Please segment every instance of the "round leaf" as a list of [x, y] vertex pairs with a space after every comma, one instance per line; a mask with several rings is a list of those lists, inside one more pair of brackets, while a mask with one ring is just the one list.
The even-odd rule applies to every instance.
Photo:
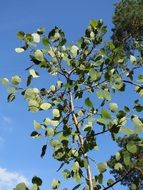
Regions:
[[60, 185], [60, 181], [59, 180], [53, 179], [52, 184], [52, 189], [58, 189]]
[[118, 107], [117, 103], [110, 103], [109, 105], [109, 109], [113, 112], [114, 112], [118, 111]]
[[41, 186], [42, 185], [42, 181], [39, 177], [35, 176], [32, 178], [32, 183], [38, 185], [36, 186]]
[[34, 57], [39, 61], [43, 61], [44, 58], [43, 53], [41, 50], [36, 50], [34, 54]]
[[134, 143], [135, 142], [129, 142], [126, 146], [126, 147], [129, 152], [134, 154], [137, 153], [138, 150], [137, 147]]
[[60, 117], [60, 113], [58, 109], [53, 109], [53, 116], [56, 117]]
[[106, 171], [107, 169], [107, 163], [101, 162], [103, 163], [99, 163], [97, 166], [100, 173], [102, 173]]
[[34, 33], [32, 34], [33, 40], [34, 43], [39, 43], [40, 41], [40, 35], [36, 33]]
[[20, 77], [17, 75], [16, 75], [12, 77], [11, 80], [12, 84], [17, 85], [21, 82], [21, 77]]

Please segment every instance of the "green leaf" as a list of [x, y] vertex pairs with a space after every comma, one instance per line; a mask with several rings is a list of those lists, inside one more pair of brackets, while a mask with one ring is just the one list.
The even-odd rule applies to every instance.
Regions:
[[130, 55], [130, 61], [132, 64], [136, 64], [137, 62], [136, 57], [132, 55]]
[[59, 121], [57, 120], [51, 120], [51, 125], [56, 127], [57, 126], [59, 125]]
[[113, 112], [117, 112], [118, 111], [118, 107], [117, 103], [110, 103], [109, 105], [109, 109]]
[[8, 95], [7, 100], [8, 102], [12, 102], [15, 98], [15, 94], [12, 93]]
[[33, 131], [31, 134], [31, 137], [34, 138], [38, 138], [42, 135], [37, 132], [37, 131]]
[[60, 88], [61, 88], [63, 84], [62, 81], [57, 81], [57, 87]]
[[74, 171], [74, 176], [73, 176], [75, 180], [77, 183], [81, 183], [81, 178], [78, 171], [76, 171], [75, 173]]
[[42, 103], [40, 106], [40, 107], [42, 110], [46, 110], [50, 109], [52, 105], [49, 103]]
[[108, 166], [107, 167], [107, 163], [106, 162], [102, 162], [97, 165], [97, 166], [100, 173], [102, 173], [106, 171]]
[[93, 105], [90, 99], [88, 98], [86, 98], [85, 101], [85, 105], [89, 107], [93, 108]]
[[28, 190], [25, 184], [26, 183], [21, 183], [17, 185], [15, 189], [14, 187], [14, 190]]
[[12, 77], [11, 80], [12, 84], [17, 85], [21, 82], [21, 77], [20, 77], [17, 75], [16, 75]]
[[95, 30], [97, 28], [98, 24], [99, 23], [95, 20], [93, 18], [90, 22], [90, 24]]
[[38, 78], [39, 76], [39, 75], [34, 69], [30, 69], [29, 71], [30, 75], [34, 78]]
[[104, 99], [107, 100], [111, 100], [111, 95], [109, 91], [108, 90], [104, 90], [103, 95]]
[[107, 182], [107, 185], [110, 186], [115, 182], [113, 179], [109, 179]]
[[34, 43], [39, 43], [40, 41], [40, 35], [36, 33], [34, 33], [32, 34], [33, 40]]
[[137, 147], [134, 143], [135, 142], [129, 142], [126, 146], [126, 147], [129, 152], [134, 154], [137, 153], [138, 150]]
[[45, 118], [44, 120], [44, 124], [47, 125], [51, 125], [52, 120], [49, 118]]
[[82, 185], [80, 184], [76, 185], [73, 189], [72, 187], [72, 190], [80, 189], [78, 188]]
[[134, 134], [134, 130], [124, 127], [121, 127], [120, 130], [120, 132], [122, 132], [126, 134], [126, 135], [130, 135]]
[[138, 118], [139, 117], [135, 115], [131, 117], [132, 120], [135, 126], [135, 132], [138, 133], [143, 132], [143, 125], [142, 121]]
[[78, 162], [77, 161], [73, 164], [72, 168], [73, 172], [75, 172], [79, 171], [79, 169], [80, 167]]
[[94, 70], [96, 69], [91, 68], [89, 71], [89, 76], [90, 76], [92, 81], [96, 80], [98, 76], [97, 75], [97, 71]]
[[98, 180], [99, 184], [102, 184], [103, 182], [103, 174], [101, 172], [99, 176], [98, 174]]
[[44, 60], [44, 56], [42, 51], [40, 50], [36, 50], [34, 53], [35, 60], [36, 59], [39, 61], [43, 61]]
[[54, 129], [52, 128], [48, 128], [47, 131], [47, 135], [50, 136], [54, 136]]
[[38, 122], [34, 120], [33, 123], [35, 129], [37, 130], [41, 129], [41, 126], [39, 122], [38, 124]]
[[56, 117], [60, 117], [60, 113], [58, 109], [53, 109], [52, 113], [53, 111], [53, 116]]
[[31, 83], [33, 78], [32, 75], [29, 75], [27, 78], [27, 85], [28, 87]]
[[96, 91], [96, 95], [99, 99], [103, 99], [103, 95], [104, 97], [103, 92], [102, 90], [98, 90]]
[[67, 179], [71, 177], [71, 174], [69, 170], [65, 169], [62, 173], [65, 179]]
[[143, 75], [141, 73], [138, 77], [139, 82], [143, 82]]
[[132, 163], [131, 164], [131, 159], [129, 154], [125, 152], [123, 156], [123, 159], [126, 166], [130, 166]]
[[36, 176], [35, 175], [32, 179], [32, 183], [38, 185], [36, 186], [41, 186], [42, 185], [42, 181], [41, 178], [40, 178]]
[[56, 88], [53, 84], [52, 86], [51, 84], [50, 89], [52, 92], [55, 92]]
[[17, 33], [17, 37], [22, 40], [24, 39], [25, 33], [21, 31]]
[[48, 39], [45, 37], [43, 37], [42, 40], [43, 45], [48, 46], [49, 44]]
[[74, 157], [78, 157], [79, 155], [78, 150], [74, 149], [71, 149], [71, 152]]
[[0, 80], [3, 85], [8, 85], [9, 84], [9, 80], [7, 78], [4, 78], [0, 79]]
[[137, 188], [136, 184], [132, 183], [131, 186], [131, 190], [137, 190]]
[[25, 51], [23, 48], [15, 48], [15, 52], [17, 53], [21, 53]]
[[52, 189], [58, 189], [60, 185], [60, 181], [59, 180], [53, 179], [52, 184]]
[[116, 163], [114, 167], [114, 169], [118, 171], [123, 169], [123, 167], [121, 163]]
[[103, 109], [102, 108], [101, 113], [102, 117], [106, 119], [111, 119], [111, 116], [109, 112]]
[[47, 149], [47, 145], [43, 145], [41, 155], [40, 154], [41, 158], [43, 158], [45, 154]]
[[44, 34], [45, 30], [45, 28], [41, 27], [37, 29], [37, 33], [40, 35]]
[[79, 49], [76, 45], [72, 45], [70, 49], [70, 50], [74, 57], [76, 57], [78, 53]]
[[115, 157], [118, 162], [121, 158], [121, 156], [119, 152], [117, 152], [115, 156]]
[[[32, 187], [29, 190], [39, 190], [39, 187], [35, 184], [32, 185]], [[28, 189], [27, 189], [28, 190]]]

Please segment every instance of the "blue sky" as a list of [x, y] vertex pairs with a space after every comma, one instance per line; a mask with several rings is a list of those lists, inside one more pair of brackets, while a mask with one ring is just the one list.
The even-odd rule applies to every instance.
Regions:
[[[98, 19], [102, 18], [104, 22], [108, 27], [109, 31], [112, 25], [111, 21], [113, 12], [113, 4], [117, 1], [113, 0], [91, 0], [87, 1], [83, 0], [75, 0], [69, 1], [65, 0], [57, 1], [40, 0], [42, 1], [28, 0], [22, 1], [16, 0], [10, 1], [6, 0], [1, 2], [0, 11], [0, 66], [0, 77], [9, 77], [16, 74], [24, 75], [24, 70], [28, 65], [29, 61], [27, 56], [24, 54], [16, 54], [14, 50], [15, 48], [20, 46], [21, 44], [15, 35], [18, 31], [33, 32], [38, 28], [42, 26], [48, 30], [52, 29], [55, 25], [60, 27], [65, 31], [66, 35], [70, 42], [74, 42], [82, 35], [90, 20], [91, 19]], [[45, 143], [44, 140], [35, 140], [31, 139], [30, 134], [33, 129], [33, 119], [42, 119], [42, 113], [41, 115], [29, 113], [22, 97], [18, 97], [15, 102], [7, 105], [5, 87], [0, 86], [1, 93], [0, 94], [0, 118], [1, 122], [0, 129], [0, 150], [1, 154], [0, 159], [0, 190], [8, 190], [16, 183], [23, 179], [28, 180], [35, 175], [41, 176], [44, 180], [45, 184], [42, 190], [50, 190], [50, 181], [55, 177], [59, 175], [55, 172], [59, 165], [57, 162], [52, 161], [50, 150], [47, 156], [41, 160], [40, 156], [41, 146]], [[108, 136], [104, 138], [108, 141]], [[102, 156], [105, 155], [103, 151]]]

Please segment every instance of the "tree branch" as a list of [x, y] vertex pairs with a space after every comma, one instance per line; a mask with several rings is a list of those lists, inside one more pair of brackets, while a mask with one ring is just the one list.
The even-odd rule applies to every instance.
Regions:
[[131, 171], [131, 168], [129, 171], [124, 174], [126, 175], [124, 175], [119, 179], [107, 187], [106, 187], [102, 190], [106, 190], [113, 187], [115, 185], [123, 180]]
[[[76, 116], [74, 112], [74, 111], [73, 96], [71, 92], [70, 93], [70, 104], [72, 115], [73, 121], [75, 125], [78, 135], [80, 143], [81, 148], [83, 148], [84, 140], [80, 132], [79, 128], [79, 124]], [[89, 183], [89, 190], [93, 190], [93, 186], [92, 175], [90, 166], [87, 154], [84, 153], [83, 155], [84, 157], [87, 161], [88, 165], [86, 171], [87, 169], [87, 179]]]

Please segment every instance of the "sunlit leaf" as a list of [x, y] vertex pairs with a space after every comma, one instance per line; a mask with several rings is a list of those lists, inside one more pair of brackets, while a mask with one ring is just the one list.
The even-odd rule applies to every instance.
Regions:
[[39, 43], [40, 41], [40, 35], [36, 33], [34, 33], [32, 34], [33, 40], [34, 43]]
[[33, 124], [35, 129], [37, 130], [41, 129], [41, 126], [39, 122], [38, 124], [38, 122], [34, 120]]
[[117, 103], [111, 103], [109, 104], [109, 108], [112, 112], [116, 112], [118, 110], [118, 106]]
[[102, 162], [98, 164], [97, 165], [98, 169], [100, 173], [102, 173], [106, 171], [108, 166], [107, 167], [107, 163], [103, 162]]
[[46, 110], [50, 109], [51, 108], [51, 104], [49, 103], [42, 103], [40, 106], [41, 109]]
[[60, 113], [58, 109], [53, 109], [52, 113], [53, 111], [53, 116], [56, 117], [60, 117]]
[[21, 53], [25, 51], [23, 48], [15, 48], [16, 53]]
[[60, 181], [59, 180], [53, 179], [52, 184], [52, 189], [58, 189], [60, 185]]
[[111, 116], [109, 112], [103, 109], [102, 108], [101, 113], [103, 118], [107, 119], [111, 119]]
[[17, 85], [21, 82], [21, 77], [17, 75], [16, 75], [12, 77], [11, 80], [12, 84]]
[[44, 57], [43, 52], [40, 50], [36, 50], [34, 53], [34, 57], [39, 61], [43, 61]]

